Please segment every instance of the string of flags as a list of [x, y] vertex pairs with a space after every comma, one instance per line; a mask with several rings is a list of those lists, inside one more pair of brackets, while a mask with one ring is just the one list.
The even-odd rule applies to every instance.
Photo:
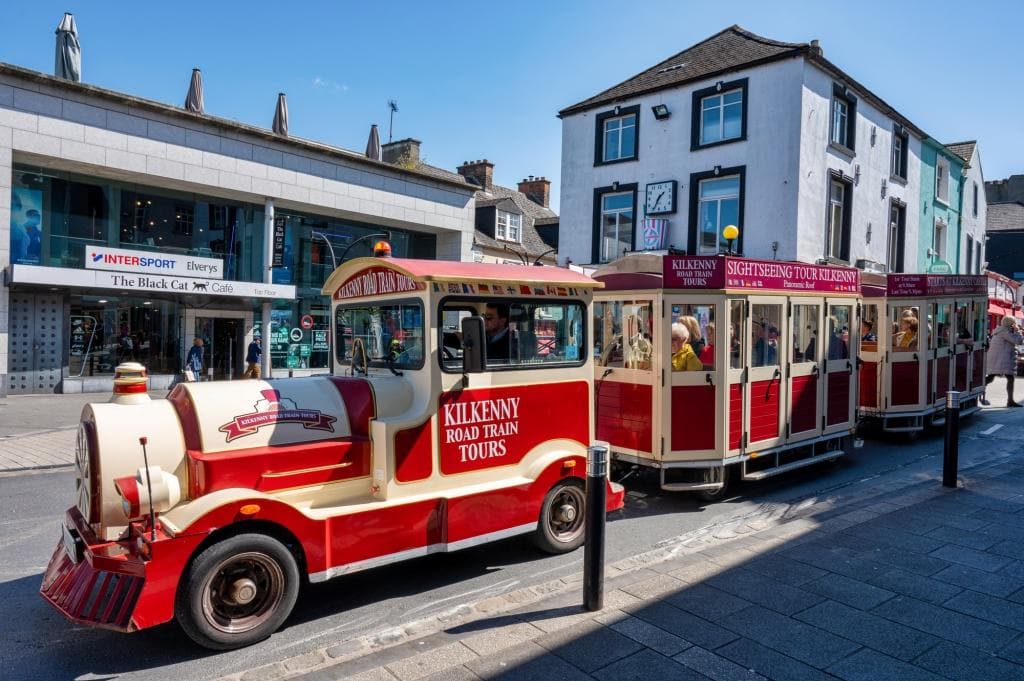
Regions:
[[574, 287], [549, 286], [532, 286], [524, 284], [514, 285], [475, 283], [449, 283], [445, 284], [436, 282], [432, 284], [434, 293], [461, 294], [459, 293], [471, 294], [555, 296], [560, 297], [581, 295], [582, 290]]

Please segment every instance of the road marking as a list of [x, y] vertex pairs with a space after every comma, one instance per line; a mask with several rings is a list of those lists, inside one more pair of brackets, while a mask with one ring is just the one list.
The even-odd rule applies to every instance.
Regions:
[[1004, 424], [996, 424], [983, 431], [981, 431], [980, 435], [991, 435], [996, 431], [1003, 427]]

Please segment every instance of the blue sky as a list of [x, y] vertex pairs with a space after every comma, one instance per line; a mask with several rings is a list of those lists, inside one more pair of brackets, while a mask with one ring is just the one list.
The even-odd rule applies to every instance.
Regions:
[[1024, 172], [1024, 90], [1022, 86], [1024, 3], [1014, 0], [990, 2], [757, 2], [623, 1], [479, 3], [429, 2], [197, 2], [182, 0], [172, 3], [33, 0], [7, 3], [0, 13], [0, 60], [52, 74], [54, 31], [64, 11], [75, 13], [83, 49], [83, 81], [97, 85], [181, 106], [193, 66], [203, 69], [207, 113], [270, 128], [277, 91], [287, 92], [292, 134], [362, 151], [371, 122], [379, 124], [385, 140], [388, 132], [387, 99], [398, 100], [394, 136], [420, 138], [425, 161], [452, 170], [463, 161], [486, 157], [495, 163], [495, 181], [510, 187], [528, 174], [551, 177], [556, 205], [562, 132], [556, 111], [608, 87], [734, 23], [773, 39], [797, 42], [818, 38], [826, 56], [941, 142], [978, 139], [987, 180]]

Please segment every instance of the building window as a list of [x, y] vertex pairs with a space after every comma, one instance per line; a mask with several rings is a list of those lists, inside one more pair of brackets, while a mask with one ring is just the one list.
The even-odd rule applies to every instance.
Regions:
[[935, 189], [935, 196], [937, 200], [948, 204], [949, 180], [949, 163], [948, 159], [938, 156], [936, 164]]
[[887, 249], [887, 267], [889, 272], [903, 272], [904, 266], [906, 205], [901, 202], [891, 200], [890, 207]]
[[711, 87], [698, 90], [693, 93], [691, 143], [691, 150], [746, 139], [746, 124], [747, 92], [748, 78], [725, 83], [721, 82]]
[[852, 198], [852, 180], [848, 180], [838, 173], [832, 173], [829, 185], [828, 208], [826, 227], [825, 250], [825, 257], [843, 261], [849, 261], [850, 233]]
[[895, 126], [893, 133], [891, 168], [891, 177], [905, 181], [907, 178], [907, 164], [909, 136], [902, 126]]
[[193, 236], [194, 216], [194, 207], [187, 205], [175, 204], [175, 217], [173, 225], [173, 233], [188, 236]]
[[979, 190], [977, 182], [973, 182], [972, 209], [972, 214], [974, 218], [978, 217], [979, 194]]
[[521, 224], [522, 216], [518, 214], [497, 210], [497, 219], [496, 238], [499, 240], [509, 241], [518, 243], [521, 242]]
[[944, 261], [946, 253], [946, 223], [941, 219], [936, 219], [934, 227], [933, 243], [932, 247], [934, 260]]
[[856, 100], [846, 88], [834, 84], [833, 88], [830, 142], [847, 152], [852, 153], [855, 148], [856, 106]]
[[625, 161], [636, 160], [638, 155], [639, 105], [628, 107], [619, 107], [615, 109], [598, 115], [596, 119], [595, 165], [600, 165]]
[[974, 240], [970, 235], [966, 235], [966, 260], [964, 272], [968, 274], [972, 273], [974, 254], [973, 256], [974, 248]]
[[608, 187], [595, 190], [595, 247], [593, 256], [595, 262], [607, 262], [617, 259], [633, 248], [635, 223], [634, 223], [637, 184], [620, 186], [615, 189]]
[[742, 254], [743, 232], [743, 210], [745, 183], [745, 167], [721, 168], [707, 172], [690, 174], [690, 210], [689, 214], [688, 251], [692, 254], [717, 254], [728, 249], [728, 244], [722, 235], [723, 228], [731, 224], [739, 228], [740, 232], [738, 243], [733, 243], [733, 250]]

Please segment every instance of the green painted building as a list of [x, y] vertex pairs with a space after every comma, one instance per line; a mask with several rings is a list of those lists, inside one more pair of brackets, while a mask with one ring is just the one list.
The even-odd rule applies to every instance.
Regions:
[[959, 251], [962, 231], [961, 212], [965, 167], [965, 161], [942, 144], [931, 138], [926, 138], [922, 144], [921, 155], [921, 204], [917, 272], [959, 273], [961, 259]]

